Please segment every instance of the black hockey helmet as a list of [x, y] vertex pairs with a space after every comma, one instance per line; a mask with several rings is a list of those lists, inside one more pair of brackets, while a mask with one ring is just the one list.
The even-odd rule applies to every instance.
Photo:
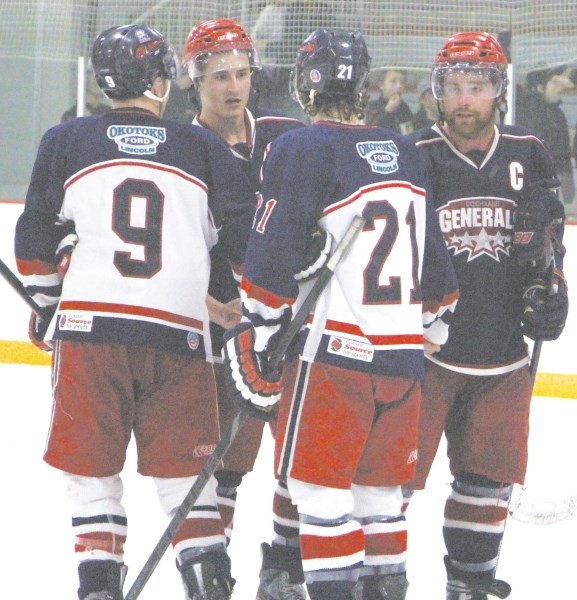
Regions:
[[176, 55], [161, 33], [149, 26], [138, 24], [111, 27], [98, 35], [94, 43], [92, 53], [92, 65], [97, 83], [107, 96], [112, 99], [126, 99], [139, 97], [151, 89], [155, 78], [161, 77], [171, 81], [178, 77], [178, 69]]
[[291, 95], [302, 105], [303, 96], [310, 98], [311, 92], [344, 95], [354, 98], [364, 93], [367, 86], [367, 81], [371, 61], [364, 38], [360, 32], [342, 31], [333, 31], [325, 29], [317, 29], [302, 44], [299, 48], [295, 64], [291, 73], [290, 86]]

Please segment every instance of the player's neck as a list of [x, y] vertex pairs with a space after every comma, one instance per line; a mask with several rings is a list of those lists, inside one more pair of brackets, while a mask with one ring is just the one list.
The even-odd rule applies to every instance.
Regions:
[[123, 100], [111, 100], [112, 108], [139, 108], [150, 111], [152, 113], [156, 116], [160, 116], [162, 105], [158, 102], [144, 96], [140, 96], [142, 97]]
[[493, 123], [474, 137], [469, 138], [461, 135], [456, 131], [443, 123], [442, 128], [446, 136], [450, 139], [453, 144], [461, 153], [466, 154], [469, 152], [474, 151], [487, 152], [493, 141], [495, 133], [495, 128]]
[[247, 142], [247, 135], [245, 119], [245, 114], [239, 115], [232, 117], [222, 117], [214, 113], [202, 111], [197, 120], [203, 125], [224, 139], [229, 145], [234, 146], [235, 144]]
[[334, 114], [320, 112], [310, 119], [313, 123], [323, 121], [333, 122], [338, 123], [350, 125], [356, 125], [361, 123], [361, 122], [356, 115], [352, 115], [349, 119], [346, 119]]

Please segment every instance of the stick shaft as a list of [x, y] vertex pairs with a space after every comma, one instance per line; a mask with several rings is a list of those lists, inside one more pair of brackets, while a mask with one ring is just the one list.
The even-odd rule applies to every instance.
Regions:
[[[213, 453], [171, 520], [126, 596], [124, 600], [136, 600], [158, 564], [179, 528], [185, 520], [207, 483], [214, 473], [223, 457], [236, 437], [243, 423], [248, 417], [246, 412], [240, 411], [215, 448]], [[269, 367], [276, 368], [279, 364], [294, 337], [300, 330], [315, 303], [333, 274], [336, 267], [342, 259], [365, 222], [362, 217], [355, 217], [341, 241], [323, 268], [301, 307], [283, 334], [269, 362]]]
[[25, 289], [22, 283], [5, 263], [0, 258], [0, 272], [7, 282], [38, 316], [44, 318], [50, 318], [49, 312], [45, 309], [37, 304], [30, 296]]

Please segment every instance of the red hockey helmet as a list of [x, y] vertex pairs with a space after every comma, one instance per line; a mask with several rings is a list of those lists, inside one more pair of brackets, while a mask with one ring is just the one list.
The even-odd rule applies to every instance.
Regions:
[[188, 36], [183, 49], [183, 63], [187, 69], [190, 76], [193, 80], [203, 75], [208, 61], [212, 56], [223, 53], [244, 54], [248, 55], [250, 70], [262, 68], [259, 59], [250, 35], [236, 22], [230, 19], [217, 19], [203, 22], [192, 29]]
[[447, 74], [456, 73], [478, 77], [488, 80], [492, 84], [485, 91], [493, 98], [501, 98], [505, 95], [507, 84], [507, 67], [508, 61], [506, 55], [498, 41], [490, 34], [483, 32], [462, 32], [453, 35], [446, 40], [441, 50], [437, 53], [431, 78], [433, 93], [437, 99], [442, 99], [445, 93], [444, 84]]

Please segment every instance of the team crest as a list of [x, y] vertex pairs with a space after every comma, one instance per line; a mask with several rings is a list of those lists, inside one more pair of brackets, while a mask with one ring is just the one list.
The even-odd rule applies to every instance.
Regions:
[[367, 161], [370, 166], [372, 171], [382, 174], [389, 174], [398, 170], [398, 160], [399, 152], [397, 146], [392, 140], [387, 141], [372, 141], [360, 142], [356, 144], [357, 152], [363, 159]]
[[145, 155], [156, 154], [158, 145], [166, 141], [166, 131], [164, 127], [133, 126], [115, 125], [108, 126], [107, 136], [116, 143], [120, 151], [128, 154], [137, 155]]
[[187, 343], [190, 349], [194, 351], [198, 349], [200, 344], [200, 337], [197, 332], [189, 331], [187, 335]]
[[309, 74], [309, 75], [311, 82], [315, 83], [319, 83], [321, 81], [322, 77], [320, 72], [316, 69], [312, 69]]
[[500, 253], [509, 257], [512, 245], [513, 213], [515, 205], [513, 201], [504, 198], [475, 197], [454, 200], [437, 210], [441, 230], [448, 248], [454, 251], [455, 254], [468, 253], [467, 263], [481, 256], [487, 256], [499, 262]]

